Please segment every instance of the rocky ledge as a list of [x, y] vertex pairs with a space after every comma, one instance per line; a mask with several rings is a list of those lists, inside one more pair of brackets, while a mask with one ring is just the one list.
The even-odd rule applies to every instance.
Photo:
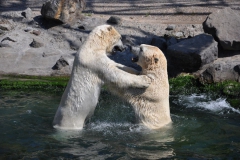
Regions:
[[[32, 12], [30, 8], [20, 12], [3, 12], [0, 16], [0, 74], [5, 75], [13, 74], [16, 75], [30, 75], [47, 76], [70, 75], [75, 54], [93, 28], [99, 25], [108, 23], [114, 26], [123, 37], [123, 43], [127, 46], [131, 45], [148, 44], [156, 46], [162, 50], [166, 56], [168, 61], [168, 69], [169, 77], [174, 77], [184, 72], [192, 74], [203, 83], [221, 82], [227, 80], [231, 80], [240, 82], [240, 52], [239, 43], [240, 43], [238, 31], [236, 27], [240, 27], [240, 16], [230, 8], [223, 9], [223, 11], [218, 11], [209, 15], [203, 25], [199, 24], [149, 24], [127, 20], [114, 16], [108, 19], [98, 18], [91, 16], [83, 17], [67, 23], [65, 18], [62, 22], [60, 17], [54, 21], [54, 16], [50, 18], [45, 14], [50, 7], [45, 5], [44, 12], [42, 9], [42, 15]], [[128, 48], [126, 51], [110, 57], [117, 62], [133, 67], [139, 68], [131, 62], [132, 55]], [[84, 8], [84, 4], [78, 4], [77, 7]], [[219, 18], [225, 16], [224, 21], [220, 21]], [[75, 14], [71, 14], [71, 20], [72, 18]], [[69, 15], [70, 11], [65, 13]], [[234, 16], [234, 18], [226, 18]]]

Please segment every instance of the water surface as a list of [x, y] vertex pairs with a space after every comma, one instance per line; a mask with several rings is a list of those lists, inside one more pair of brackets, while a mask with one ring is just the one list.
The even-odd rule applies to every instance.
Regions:
[[177, 96], [171, 96], [170, 100], [171, 108], [171, 115], [173, 123], [161, 129], [152, 131], [140, 126], [135, 123], [134, 113], [130, 105], [111, 95], [103, 91], [94, 115], [82, 131], [63, 131], [52, 128], [52, 121], [61, 98], [61, 93], [49, 93], [37, 91], [0, 91], [0, 159], [98, 159], [197, 159], [238, 159], [240, 156], [240, 111], [231, 107], [223, 98], [214, 99], [207, 95], [203, 94], [199, 95], [195, 94], [186, 96], [181, 95]]

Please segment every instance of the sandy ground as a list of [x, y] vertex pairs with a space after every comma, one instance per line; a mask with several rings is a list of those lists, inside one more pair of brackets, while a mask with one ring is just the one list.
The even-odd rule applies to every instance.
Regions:
[[[199, 24], [203, 22], [210, 13], [218, 9], [226, 7], [230, 7], [240, 13], [240, 0], [120, 0], [86, 0], [87, 7], [84, 11], [85, 15], [96, 17], [108, 18], [112, 15], [116, 15], [121, 17], [125, 20], [141, 22], [146, 23], [162, 23], [169, 24], [167, 23], [186, 24]], [[0, 10], [1, 12], [22, 10], [28, 7], [35, 11], [39, 13], [42, 5], [46, 0], [0, 0]]]

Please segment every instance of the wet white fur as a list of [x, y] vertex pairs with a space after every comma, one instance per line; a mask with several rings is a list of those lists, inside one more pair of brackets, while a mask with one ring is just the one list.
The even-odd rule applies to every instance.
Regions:
[[126, 100], [132, 105], [135, 111], [137, 119], [143, 124], [150, 129], [157, 129], [162, 127], [170, 123], [171, 121], [169, 103], [169, 86], [167, 70], [167, 62], [165, 57], [161, 50], [156, 47], [142, 44], [140, 47], [142, 49], [136, 49], [134, 54], [140, 57], [137, 63], [142, 67], [142, 71], [140, 74], [144, 75], [148, 75], [153, 78], [153, 81], [148, 88], [144, 89], [131, 88], [123, 89], [119, 88], [114, 85], [110, 85], [110, 90], [114, 93]]

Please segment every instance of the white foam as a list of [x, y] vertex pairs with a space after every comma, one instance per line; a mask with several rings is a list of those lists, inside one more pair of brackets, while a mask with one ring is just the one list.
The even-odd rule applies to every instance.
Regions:
[[31, 110], [27, 110], [26, 113], [31, 114], [33, 112]]
[[124, 127], [128, 127], [132, 125], [129, 123], [122, 123], [106, 122], [97, 122], [89, 124], [89, 126], [91, 129], [99, 131], [104, 130], [108, 128], [115, 128]]
[[127, 132], [141, 132], [146, 129], [144, 126], [138, 124], [134, 124], [125, 122], [120, 123], [122, 122], [117, 123], [115, 122], [93, 122], [95, 123], [90, 123], [88, 127], [88, 129], [96, 131], [103, 131], [110, 130], [114, 131], [115, 129], [119, 130], [119, 129], [123, 131], [123, 130]]
[[180, 105], [182, 105], [188, 108], [200, 108], [208, 110], [214, 112], [220, 113], [220, 114], [233, 112], [236, 113], [240, 114], [240, 112], [239, 110], [232, 107], [231, 106], [224, 98], [219, 98], [215, 100], [211, 99], [209, 96], [202, 94], [203, 95], [191, 94], [193, 95], [183, 96], [179, 96], [178, 99], [173, 101], [173, 103]]
[[214, 101], [204, 102], [202, 102], [198, 104], [200, 108], [201, 106], [202, 108], [210, 110], [214, 112], [218, 112], [223, 113], [222, 111], [227, 111], [228, 113], [232, 111], [233, 112], [239, 113], [240, 115], [240, 111], [232, 107], [231, 106], [226, 100], [227, 99], [220, 98]]

